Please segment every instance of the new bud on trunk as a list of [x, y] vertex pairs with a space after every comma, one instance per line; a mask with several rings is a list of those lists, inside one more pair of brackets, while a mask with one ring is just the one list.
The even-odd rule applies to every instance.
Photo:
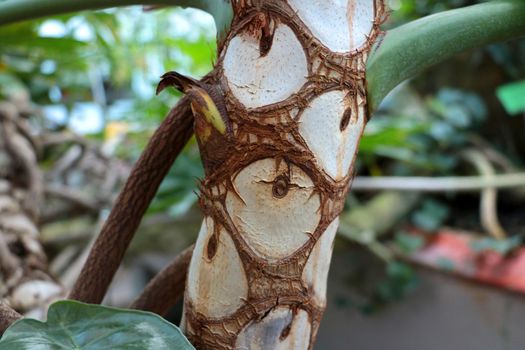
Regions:
[[222, 97], [221, 93], [217, 88], [198, 81], [175, 72], [169, 72], [163, 75], [157, 89], [157, 94], [169, 86], [173, 86], [180, 91], [188, 95], [190, 99], [191, 108], [194, 116], [194, 128], [197, 138], [205, 170], [206, 175], [210, 174], [213, 170], [225, 160], [229, 151], [230, 139], [232, 135], [231, 125], [229, 121]]

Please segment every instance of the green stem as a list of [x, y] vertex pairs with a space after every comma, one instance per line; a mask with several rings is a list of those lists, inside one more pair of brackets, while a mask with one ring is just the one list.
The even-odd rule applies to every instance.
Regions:
[[367, 62], [367, 77], [369, 106], [371, 114], [386, 95], [401, 82], [418, 74], [424, 70], [457, 54], [474, 48], [509, 39], [525, 36], [525, 0], [500, 0], [480, 4], [435, 14], [406, 24], [387, 32], [383, 40], [379, 43]]
[[200, 9], [209, 13], [214, 17], [219, 33], [223, 32], [229, 25], [233, 16], [231, 5], [227, 0], [4, 0], [0, 0], [0, 25], [8, 24], [21, 21], [45, 17], [86, 10], [92, 10], [135, 5], [160, 5], [190, 7]]

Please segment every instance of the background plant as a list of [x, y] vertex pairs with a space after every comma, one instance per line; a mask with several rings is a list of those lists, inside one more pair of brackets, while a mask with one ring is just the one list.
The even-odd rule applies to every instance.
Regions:
[[[179, 97], [175, 95], [152, 98], [159, 74], [174, 69], [196, 76], [203, 76], [212, 66], [215, 41], [208, 19], [189, 11], [163, 10], [145, 14], [138, 8], [71, 15], [2, 27], [0, 34], [0, 78], [3, 98], [16, 93], [27, 93], [36, 104], [43, 106], [43, 116], [32, 121], [41, 130], [54, 132], [73, 128], [78, 132], [90, 131], [86, 138], [95, 142], [106, 142], [109, 155], [131, 163], [136, 159], [155, 126]], [[496, 98], [495, 89], [500, 85], [523, 78], [525, 54], [523, 41], [495, 45], [462, 55], [403, 86], [387, 99], [369, 124], [360, 148], [359, 175], [395, 175], [444, 176], [472, 174], [476, 172], [461, 153], [467, 147], [479, 147], [499, 155], [502, 171], [514, 171], [523, 166], [523, 123], [519, 116], [512, 119], [507, 116]], [[353, 239], [386, 261], [386, 280], [372, 283], [373, 287], [364, 293], [364, 309], [369, 310], [396, 299], [412, 288], [415, 280], [409, 267], [398, 262], [389, 247], [392, 243], [409, 249], [418, 243], [407, 241], [401, 229], [409, 223], [431, 231], [447, 223], [481, 231], [476, 206], [465, 207], [475, 196], [443, 195], [419, 195], [410, 208], [372, 240], [363, 239], [359, 234], [368, 232], [371, 228], [349, 229]], [[178, 220], [193, 211], [195, 182], [202, 174], [196, 146], [191, 142], [164, 182], [149, 212], [151, 218], [162, 219], [164, 224]], [[422, 2], [394, 0], [392, 21], [386, 26], [393, 26], [433, 12], [475, 3], [471, 1]], [[349, 197], [346, 215], [351, 218], [351, 210], [367, 203], [373, 198], [368, 192]], [[511, 237], [523, 235], [523, 223], [512, 215], [503, 224]], [[517, 212], [523, 203], [521, 193], [515, 193], [503, 202]], [[170, 32], [172, 22], [182, 23], [191, 17], [191, 31]], [[41, 159], [44, 169], [60, 157], [55, 150]], [[83, 111], [101, 118], [93, 126], [81, 118]], [[49, 225], [48, 236], [56, 240], [57, 226]], [[59, 33], [50, 38], [46, 28], [55, 28]], [[481, 68], [488, 78], [481, 81], [477, 75]], [[457, 211], [465, 211], [465, 219], [458, 221]], [[54, 243], [49, 243], [52, 258], [57, 251]], [[115, 131], [119, 125], [126, 130], [125, 136]], [[150, 247], [150, 252], [168, 246], [160, 243], [161, 247]], [[92, 224], [92, 220], [80, 225], [81, 229]], [[78, 101], [88, 102], [83, 110]], [[183, 247], [165, 249], [170, 253]]]

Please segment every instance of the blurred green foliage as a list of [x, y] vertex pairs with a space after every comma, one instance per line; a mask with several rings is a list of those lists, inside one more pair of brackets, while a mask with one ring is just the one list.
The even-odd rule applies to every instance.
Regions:
[[[199, 77], [211, 70], [216, 49], [215, 33], [211, 17], [197, 11], [174, 9], [145, 12], [139, 7], [76, 14], [38, 21], [25, 22], [0, 28], [0, 96], [5, 96], [18, 89], [29, 90], [32, 101], [44, 107], [43, 127], [53, 129], [71, 128], [79, 132], [90, 132], [89, 137], [103, 140], [108, 122], [121, 121], [126, 122], [126, 135], [113, 152], [116, 156], [133, 160], [137, 158], [152, 132], [180, 96], [172, 90], [155, 97], [154, 92], [160, 75], [171, 69]], [[456, 173], [459, 162], [457, 151], [469, 145], [469, 135], [480, 131], [491, 113], [485, 102], [476, 91], [466, 91], [460, 88], [419, 89], [418, 81], [397, 90], [388, 98], [369, 124], [361, 143], [358, 167], [360, 174], [385, 175], [444, 175]], [[182, 214], [195, 202], [196, 181], [202, 174], [198, 153], [192, 141], [163, 184], [151, 211], [168, 211], [173, 214]], [[394, 9], [388, 26], [395, 26], [434, 12], [471, 4], [476, 1], [458, 0], [438, 1], [390, 0], [389, 4]], [[464, 63], [469, 65], [481, 60], [480, 56], [489, 56], [509, 76], [508, 80], [522, 73], [525, 66], [525, 49], [517, 49], [511, 44], [501, 44], [472, 53]]]
[[388, 4], [393, 11], [392, 18], [395, 23], [406, 22], [417, 19], [430, 14], [477, 3], [479, 1], [465, 0], [389, 0]]
[[[111, 153], [119, 157], [132, 161], [137, 159], [152, 133], [179, 98], [179, 93], [169, 91], [155, 97], [155, 89], [161, 74], [169, 70], [175, 70], [197, 77], [203, 76], [211, 69], [216, 51], [215, 30], [211, 16], [195, 10], [170, 9], [145, 12], [139, 7], [134, 7], [76, 14], [0, 27], [0, 99], [20, 92], [29, 93], [31, 100], [43, 108], [43, 118], [34, 119], [41, 128], [52, 130], [71, 129], [79, 133], [88, 133], [87, 137], [101, 141], [108, 141], [107, 126], [115, 122], [125, 123], [125, 133]], [[167, 211], [174, 215], [183, 214], [196, 200], [194, 193], [196, 181], [203, 174], [194, 140], [179, 159], [162, 185], [150, 212]]]
[[[358, 174], [381, 176], [444, 176], [479, 175], [474, 167], [466, 161], [462, 154], [464, 150], [474, 148], [486, 153], [497, 154], [501, 164], [493, 164], [498, 171], [507, 171], [511, 168], [518, 169], [525, 164], [525, 140], [522, 135], [525, 130], [524, 118], [509, 118], [497, 96], [496, 92], [499, 86], [522, 80], [525, 76], [525, 39], [478, 49], [464, 54], [436, 67], [431, 71], [399, 86], [384, 101], [367, 126], [360, 145], [358, 161]], [[379, 275], [365, 294], [364, 301], [355, 305], [366, 313], [379, 311], [391, 302], [397, 301], [417, 287], [418, 276], [414, 270], [397, 260], [396, 254], [410, 254], [422, 247], [423, 241], [405, 233], [404, 228], [413, 226], [428, 232], [435, 232], [445, 225], [463, 225], [468, 220], [474, 220], [466, 226], [479, 232], [483, 232], [479, 218], [478, 198], [451, 193], [423, 195], [414, 211], [390, 229], [392, 236], [376, 232], [377, 238], [369, 239], [368, 250], [377, 256], [378, 261], [384, 261], [384, 274]], [[401, 24], [436, 12], [474, 4], [482, 1], [464, 0], [389, 0], [393, 12], [386, 27], [395, 27]], [[520, 225], [525, 224], [515, 218], [503, 223], [512, 236], [504, 240], [487, 237], [479, 241], [472, 248], [477, 251], [494, 250], [504, 254], [512, 252], [522, 241]], [[379, 193], [374, 195], [354, 193], [345, 211], [358, 213], [368, 203], [387, 195]], [[360, 238], [375, 233], [368, 228], [356, 225], [353, 234], [357, 243], [363, 245], [364, 241]], [[354, 274], [367, 276], [372, 273], [368, 262], [361, 264], [357, 261]], [[363, 280], [350, 279], [349, 284], [355, 290], [360, 291]], [[523, 197], [516, 196], [508, 205], [514, 206], [523, 203]], [[443, 261], [441, 268], [448, 269], [452, 267], [449, 261]], [[464, 206], [465, 201], [473, 203], [467, 210]], [[467, 220], [464, 214], [468, 209], [472, 212]], [[500, 196], [500, 202], [508, 198]]]
[[[144, 12], [139, 6], [70, 15], [0, 27], [0, 98], [6, 98], [21, 91], [29, 94], [33, 102], [42, 107], [44, 117], [35, 119], [38, 127], [53, 130], [72, 129], [96, 140], [107, 142], [117, 136], [117, 146], [109, 149], [110, 154], [132, 161], [137, 159], [153, 131], [179, 98], [178, 94], [169, 90], [158, 96], [154, 94], [160, 75], [169, 70], [174, 70], [197, 77], [205, 75], [212, 67], [216, 50], [215, 32], [211, 17], [198, 11], [173, 9]], [[460, 153], [466, 148], [478, 146], [480, 138], [486, 146], [499, 152], [516, 166], [523, 165], [525, 145], [523, 120], [514, 117], [512, 125], [496, 97], [497, 86], [525, 78], [525, 40], [495, 45], [465, 54], [399, 87], [388, 97], [367, 126], [360, 148], [357, 169], [358, 175], [413, 175], [438, 176], [474, 174], [472, 167], [465, 164]], [[203, 176], [196, 144], [192, 139], [161, 186], [149, 213], [167, 212], [175, 216], [184, 215], [197, 199], [194, 193], [198, 179]], [[375, 305], [384, 305], [412, 290], [415, 284], [415, 274], [411, 268], [392, 259], [386, 265], [385, 277], [371, 294], [366, 310], [376, 310]], [[393, 12], [387, 28], [436, 12], [477, 3], [471, 0], [389, 0]], [[454, 196], [425, 196], [416, 211], [401, 224], [413, 224], [432, 231], [454, 218]], [[419, 244], [400, 234], [373, 241], [372, 252], [384, 251], [377, 245], [394, 243], [409, 252]], [[357, 195], [350, 200], [346, 210], [370, 199], [370, 195]], [[125, 125], [123, 134], [109, 137], [108, 131], [117, 122]], [[390, 230], [398, 233], [400, 224]]]
[[498, 240], [490, 237], [487, 237], [477, 241], [474, 241], [471, 248], [475, 251], [493, 251], [497, 252], [501, 254], [506, 254], [512, 251], [516, 248], [522, 244], [523, 237], [519, 236], [514, 236], [507, 239], [502, 240]]

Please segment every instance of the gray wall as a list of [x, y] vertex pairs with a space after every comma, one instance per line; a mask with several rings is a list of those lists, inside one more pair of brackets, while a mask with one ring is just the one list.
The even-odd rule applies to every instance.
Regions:
[[420, 284], [416, 290], [403, 300], [390, 305], [385, 309], [373, 315], [364, 315], [351, 306], [341, 306], [337, 301], [346, 295], [351, 298], [350, 288], [345, 281], [348, 277], [349, 261], [343, 252], [335, 253], [329, 279], [328, 296], [329, 303], [321, 327], [315, 349], [325, 350], [338, 349], [366, 350], [525, 350], [525, 297], [424, 269], [419, 269]]

